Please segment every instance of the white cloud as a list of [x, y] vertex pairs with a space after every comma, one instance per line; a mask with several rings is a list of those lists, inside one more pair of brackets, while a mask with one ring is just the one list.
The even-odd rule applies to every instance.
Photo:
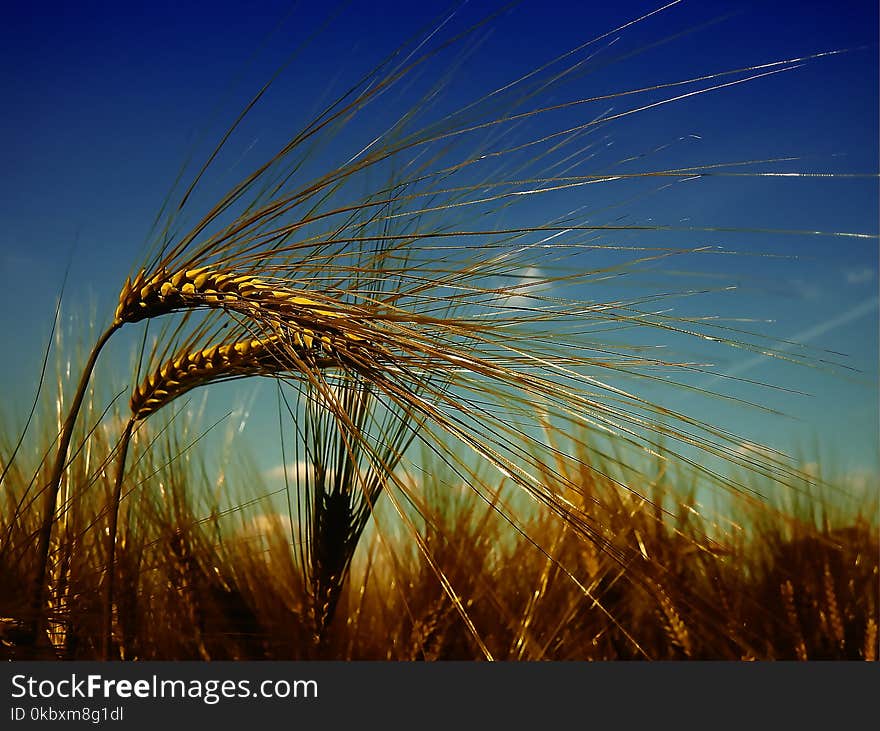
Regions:
[[864, 493], [876, 494], [880, 484], [880, 474], [866, 470], [854, 470], [843, 475], [843, 483], [845, 487], [857, 494], [866, 494]]
[[861, 267], [863, 268], [847, 270], [845, 274], [847, 282], [851, 284], [865, 284], [874, 280], [876, 274], [874, 270], [868, 267]]
[[817, 284], [813, 282], [809, 282], [803, 279], [792, 279], [789, 283], [794, 295], [799, 298], [805, 300], [817, 300], [825, 294], [824, 290]]
[[312, 469], [310, 464], [303, 460], [285, 465], [279, 464], [264, 471], [262, 474], [265, 479], [283, 481], [286, 477], [291, 483], [295, 484], [299, 481], [303, 481], [308, 476], [312, 474]]
[[532, 297], [547, 291], [550, 286], [541, 270], [535, 267], [530, 267], [517, 275], [512, 284], [508, 284], [502, 288], [502, 292], [493, 304], [502, 308], [509, 308], [515, 310], [534, 309], [540, 307], [540, 303]]
[[[300, 483], [304, 485], [307, 477], [312, 481], [314, 477], [314, 472], [311, 464], [305, 461], [301, 461], [285, 465], [279, 464], [267, 469], [262, 472], [262, 477], [271, 482], [283, 482], [286, 474], [288, 482], [293, 487]], [[406, 490], [417, 490], [422, 483], [419, 476], [409, 471], [400, 470], [394, 473], [393, 483], [396, 487]], [[367, 480], [369, 476], [366, 471], [361, 471], [362, 480]], [[328, 480], [333, 474], [329, 473]]]

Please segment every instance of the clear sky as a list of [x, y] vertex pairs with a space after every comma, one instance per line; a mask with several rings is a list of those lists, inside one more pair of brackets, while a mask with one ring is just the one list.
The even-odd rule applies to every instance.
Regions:
[[[298, 51], [207, 181], [200, 200], [207, 204], [291, 135], [328, 97], [412, 34], [430, 27], [455, 6], [441, 2], [267, 2], [23, 3], [6, 6], [0, 30], [0, 222], [0, 318], [14, 357], [0, 359], [3, 418], [18, 420], [29, 400], [65, 267], [71, 261], [64, 311], [84, 322], [109, 318], [120, 283], [143, 256], [152, 221], [185, 160], [200, 161], [251, 95], [292, 53]], [[848, 49], [847, 53], [806, 63], [802, 68], [624, 118], [603, 128], [595, 169], [626, 171], [784, 157], [799, 160], [746, 167], [752, 170], [869, 173], [878, 172], [878, 19], [876, 2], [711, 2], [682, 3], [597, 45], [597, 70], [570, 81], [551, 101], [588, 97], [824, 51]], [[793, 448], [852, 472], [877, 472], [878, 240], [737, 231], [690, 234], [686, 241], [787, 257], [704, 257], [670, 265], [630, 287], [735, 277], [739, 290], [702, 301], [693, 310], [724, 316], [774, 320], [761, 326], [772, 335], [834, 352], [852, 371], [786, 370], [741, 352], [725, 352], [718, 360], [728, 372], [758, 380], [780, 380], [810, 396], [781, 398], [741, 386], [737, 396], [768, 399], [798, 419], [781, 426], [751, 412], [718, 406], [717, 417], [751, 436]], [[725, 178], [683, 183], [636, 201], [625, 185], [568, 193], [552, 206], [615, 206], [632, 223], [853, 232], [877, 235], [877, 179]], [[659, 6], [647, 2], [585, 3], [527, 0], [501, 15], [451, 80], [445, 104], [462, 104], [561, 53]], [[443, 33], [476, 21], [497, 4], [473, 2], [464, 5]], [[341, 150], [356, 150], [369, 140], [369, 126], [354, 122], [337, 141]], [[616, 99], [566, 113], [575, 121], [632, 105]], [[254, 444], [276, 424], [272, 416], [251, 423]], [[529, 214], [550, 217], [527, 206], [504, 219], [527, 223]], [[421, 80], [442, 75], [446, 67], [439, 61]], [[670, 405], [688, 407], [687, 397], [675, 395]], [[708, 377], [699, 386], [721, 387]]]

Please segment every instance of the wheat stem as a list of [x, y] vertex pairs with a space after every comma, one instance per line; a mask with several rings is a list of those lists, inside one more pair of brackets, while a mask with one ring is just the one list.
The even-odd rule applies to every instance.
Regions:
[[46, 589], [45, 585], [52, 533], [60, 484], [66, 463], [69, 446], [86, 390], [99, 355], [105, 344], [122, 324], [114, 322], [98, 339], [91, 352], [82, 373], [68, 413], [60, 431], [56, 456], [46, 489], [45, 505], [41, 527], [38, 535], [37, 552], [37, 569], [32, 592], [32, 616], [30, 620], [30, 643], [36, 643], [43, 626], [43, 614]]
[[110, 660], [112, 649], [113, 606], [114, 596], [116, 541], [119, 510], [122, 486], [128, 449], [136, 420], [132, 417], [128, 421], [120, 441], [117, 473], [115, 481], [110, 514], [110, 521], [108, 534], [106, 579], [107, 583], [104, 608], [104, 628], [102, 653], [104, 660]]

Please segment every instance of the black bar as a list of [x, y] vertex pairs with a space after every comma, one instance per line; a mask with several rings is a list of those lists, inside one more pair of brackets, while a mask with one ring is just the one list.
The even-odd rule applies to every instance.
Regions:
[[[540, 728], [546, 724], [591, 728], [661, 727], [706, 729], [729, 728], [829, 728], [860, 723], [875, 717], [880, 676], [878, 663], [667, 663], [487, 663], [261, 662], [173, 663], [14, 662], [3, 665], [0, 728], [23, 728], [39, 721], [158, 731], [197, 722], [230, 724], [275, 723], [293, 728], [315, 723], [329, 729], [351, 722], [369, 728], [433, 728], [440, 724], [458, 728]], [[57, 693], [70, 694], [75, 686], [77, 698], [61, 698]], [[95, 677], [89, 698], [89, 675]]]

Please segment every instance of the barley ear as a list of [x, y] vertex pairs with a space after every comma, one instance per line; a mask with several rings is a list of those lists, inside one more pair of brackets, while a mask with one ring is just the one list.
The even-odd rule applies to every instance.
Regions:
[[257, 318], [270, 313], [278, 317], [297, 313], [310, 312], [321, 317], [340, 317], [331, 306], [282, 286], [274, 285], [254, 276], [238, 274], [234, 271], [201, 267], [170, 272], [163, 268], [148, 277], [143, 269], [132, 280], [127, 279], [121, 290], [114, 320], [119, 324], [136, 322], [184, 309], [207, 308], [223, 308], [245, 313]]

